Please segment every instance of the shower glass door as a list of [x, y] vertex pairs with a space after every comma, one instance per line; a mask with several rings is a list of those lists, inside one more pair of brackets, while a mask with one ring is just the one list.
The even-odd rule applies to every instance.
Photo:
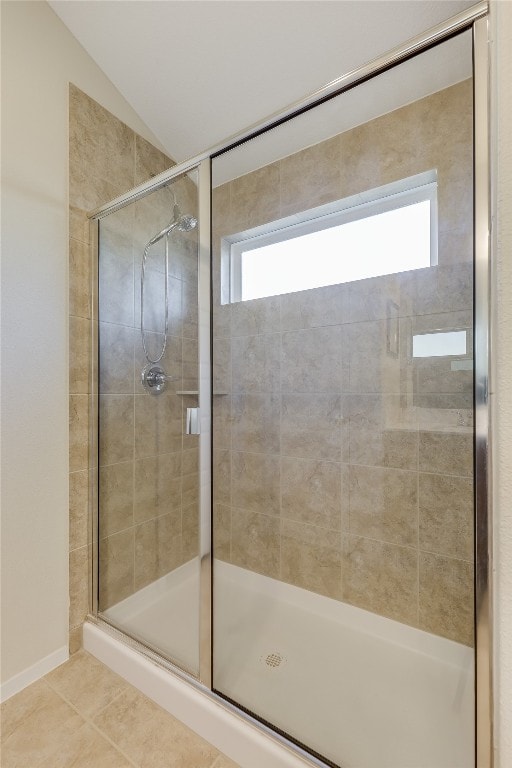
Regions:
[[99, 404], [98, 477], [98, 610], [101, 617], [196, 676], [199, 671], [199, 505], [198, 363], [198, 172], [194, 170], [147, 196], [99, 220], [98, 289]]
[[331, 764], [357, 768], [468, 768], [474, 764], [473, 535], [473, 126], [471, 34], [466, 32], [213, 159], [212, 172], [213, 314], [213, 466], [214, 540], [213, 689]]

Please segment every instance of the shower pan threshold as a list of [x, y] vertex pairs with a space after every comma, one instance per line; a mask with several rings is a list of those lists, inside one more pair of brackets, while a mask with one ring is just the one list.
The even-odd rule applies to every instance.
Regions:
[[[472, 744], [467, 734], [473, 720], [473, 649], [355, 607], [220, 561], [215, 562], [214, 578], [215, 629], [214, 640], [214, 680], [217, 690], [287, 733], [293, 728], [293, 736], [346, 768], [463, 768], [473, 763]], [[84, 629], [84, 647], [244, 768], [291, 768], [306, 765], [300, 757], [233, 712], [233, 708], [215, 699], [131, 649], [97, 625], [87, 624]], [[191, 669], [197, 646], [197, 617], [192, 610], [186, 622], [178, 606], [197, 606], [198, 562], [191, 561], [105, 612], [111, 621], [163, 648], [162, 636], [172, 637], [173, 657]], [[180, 626], [172, 632], [172, 616], [181, 616]]]

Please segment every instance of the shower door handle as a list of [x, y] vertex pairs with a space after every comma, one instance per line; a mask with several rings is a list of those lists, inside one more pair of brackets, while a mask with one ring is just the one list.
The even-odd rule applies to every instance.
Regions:
[[197, 406], [193, 408], [186, 408], [186, 425], [185, 434], [190, 435], [200, 435], [200, 410]]

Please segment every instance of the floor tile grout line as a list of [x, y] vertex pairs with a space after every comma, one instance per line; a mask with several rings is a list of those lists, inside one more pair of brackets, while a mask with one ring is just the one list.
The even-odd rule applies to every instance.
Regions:
[[[0, 736], [0, 745], [5, 745], [18, 730], [26, 723], [27, 719], [31, 717], [34, 713], [38, 712], [44, 707], [44, 703], [35, 707], [26, 714], [20, 722], [9, 735], [5, 739]], [[28, 686], [20, 691], [16, 694], [3, 702], [2, 701], [2, 705], [14, 698], [23, 691], [39, 682], [43, 682], [52, 692], [56, 693], [46, 680], [45, 677], [43, 677]], [[1, 756], [1, 748], [0, 750], [0, 758]]]
[[[80, 716], [83, 721], [89, 725], [107, 741], [135, 768], [140, 768], [139, 764], [134, 762], [120, 747], [115, 741], [114, 741], [94, 722], [93, 717], [96, 718], [109, 707], [126, 693], [126, 690], [122, 690], [112, 698], [109, 702], [94, 713], [94, 715], [87, 715], [79, 710], [77, 706], [70, 701], [64, 694], [59, 691], [45, 677], [42, 678], [46, 685]], [[130, 689], [134, 690], [140, 695], [152, 702], [171, 719], [175, 719], [183, 725], [182, 721], [174, 717], [140, 690], [136, 688], [119, 676], [123, 683]], [[219, 751], [209, 768], [213, 768], [216, 761], [224, 754]], [[215, 748], [213, 744], [204, 739], [194, 731], [193, 732], [198, 738]]]
[[[89, 725], [123, 756], [134, 768], [139, 768], [141, 767], [125, 754], [123, 750], [105, 733], [96, 725], [91, 716], [87, 715], [79, 710], [77, 706], [71, 702], [68, 698], [59, 691], [46, 680], [51, 689], [55, 693], [72, 709], [81, 717], [83, 721]], [[106, 705], [96, 712], [94, 714], [94, 718], [102, 712], [122, 695], [126, 691], [121, 691]]]
[[135, 768], [140, 768], [140, 764], [133, 761], [114, 741], [93, 722], [88, 720], [88, 724], [104, 739], [120, 754], [126, 759], [129, 764]]

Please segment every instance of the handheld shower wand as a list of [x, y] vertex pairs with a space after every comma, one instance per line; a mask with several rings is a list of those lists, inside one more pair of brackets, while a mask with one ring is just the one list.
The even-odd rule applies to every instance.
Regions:
[[[173, 191], [174, 200], [172, 220], [167, 226], [151, 238], [146, 245], [143, 252], [141, 267], [141, 292], [140, 315], [140, 324], [142, 345], [147, 362], [142, 375], [143, 382], [145, 386], [151, 371], [151, 366], [161, 361], [166, 350], [168, 335], [169, 301], [168, 291], [169, 273], [169, 236], [175, 230], [182, 232], [192, 231], [199, 223], [193, 215], [182, 215]], [[160, 354], [154, 358], [150, 358], [146, 342], [146, 335], [144, 323], [145, 282], [147, 261], [150, 248], [165, 237], [165, 275], [164, 298], [164, 338]], [[168, 379], [162, 372], [161, 379]], [[156, 393], [162, 389], [150, 389]]]

